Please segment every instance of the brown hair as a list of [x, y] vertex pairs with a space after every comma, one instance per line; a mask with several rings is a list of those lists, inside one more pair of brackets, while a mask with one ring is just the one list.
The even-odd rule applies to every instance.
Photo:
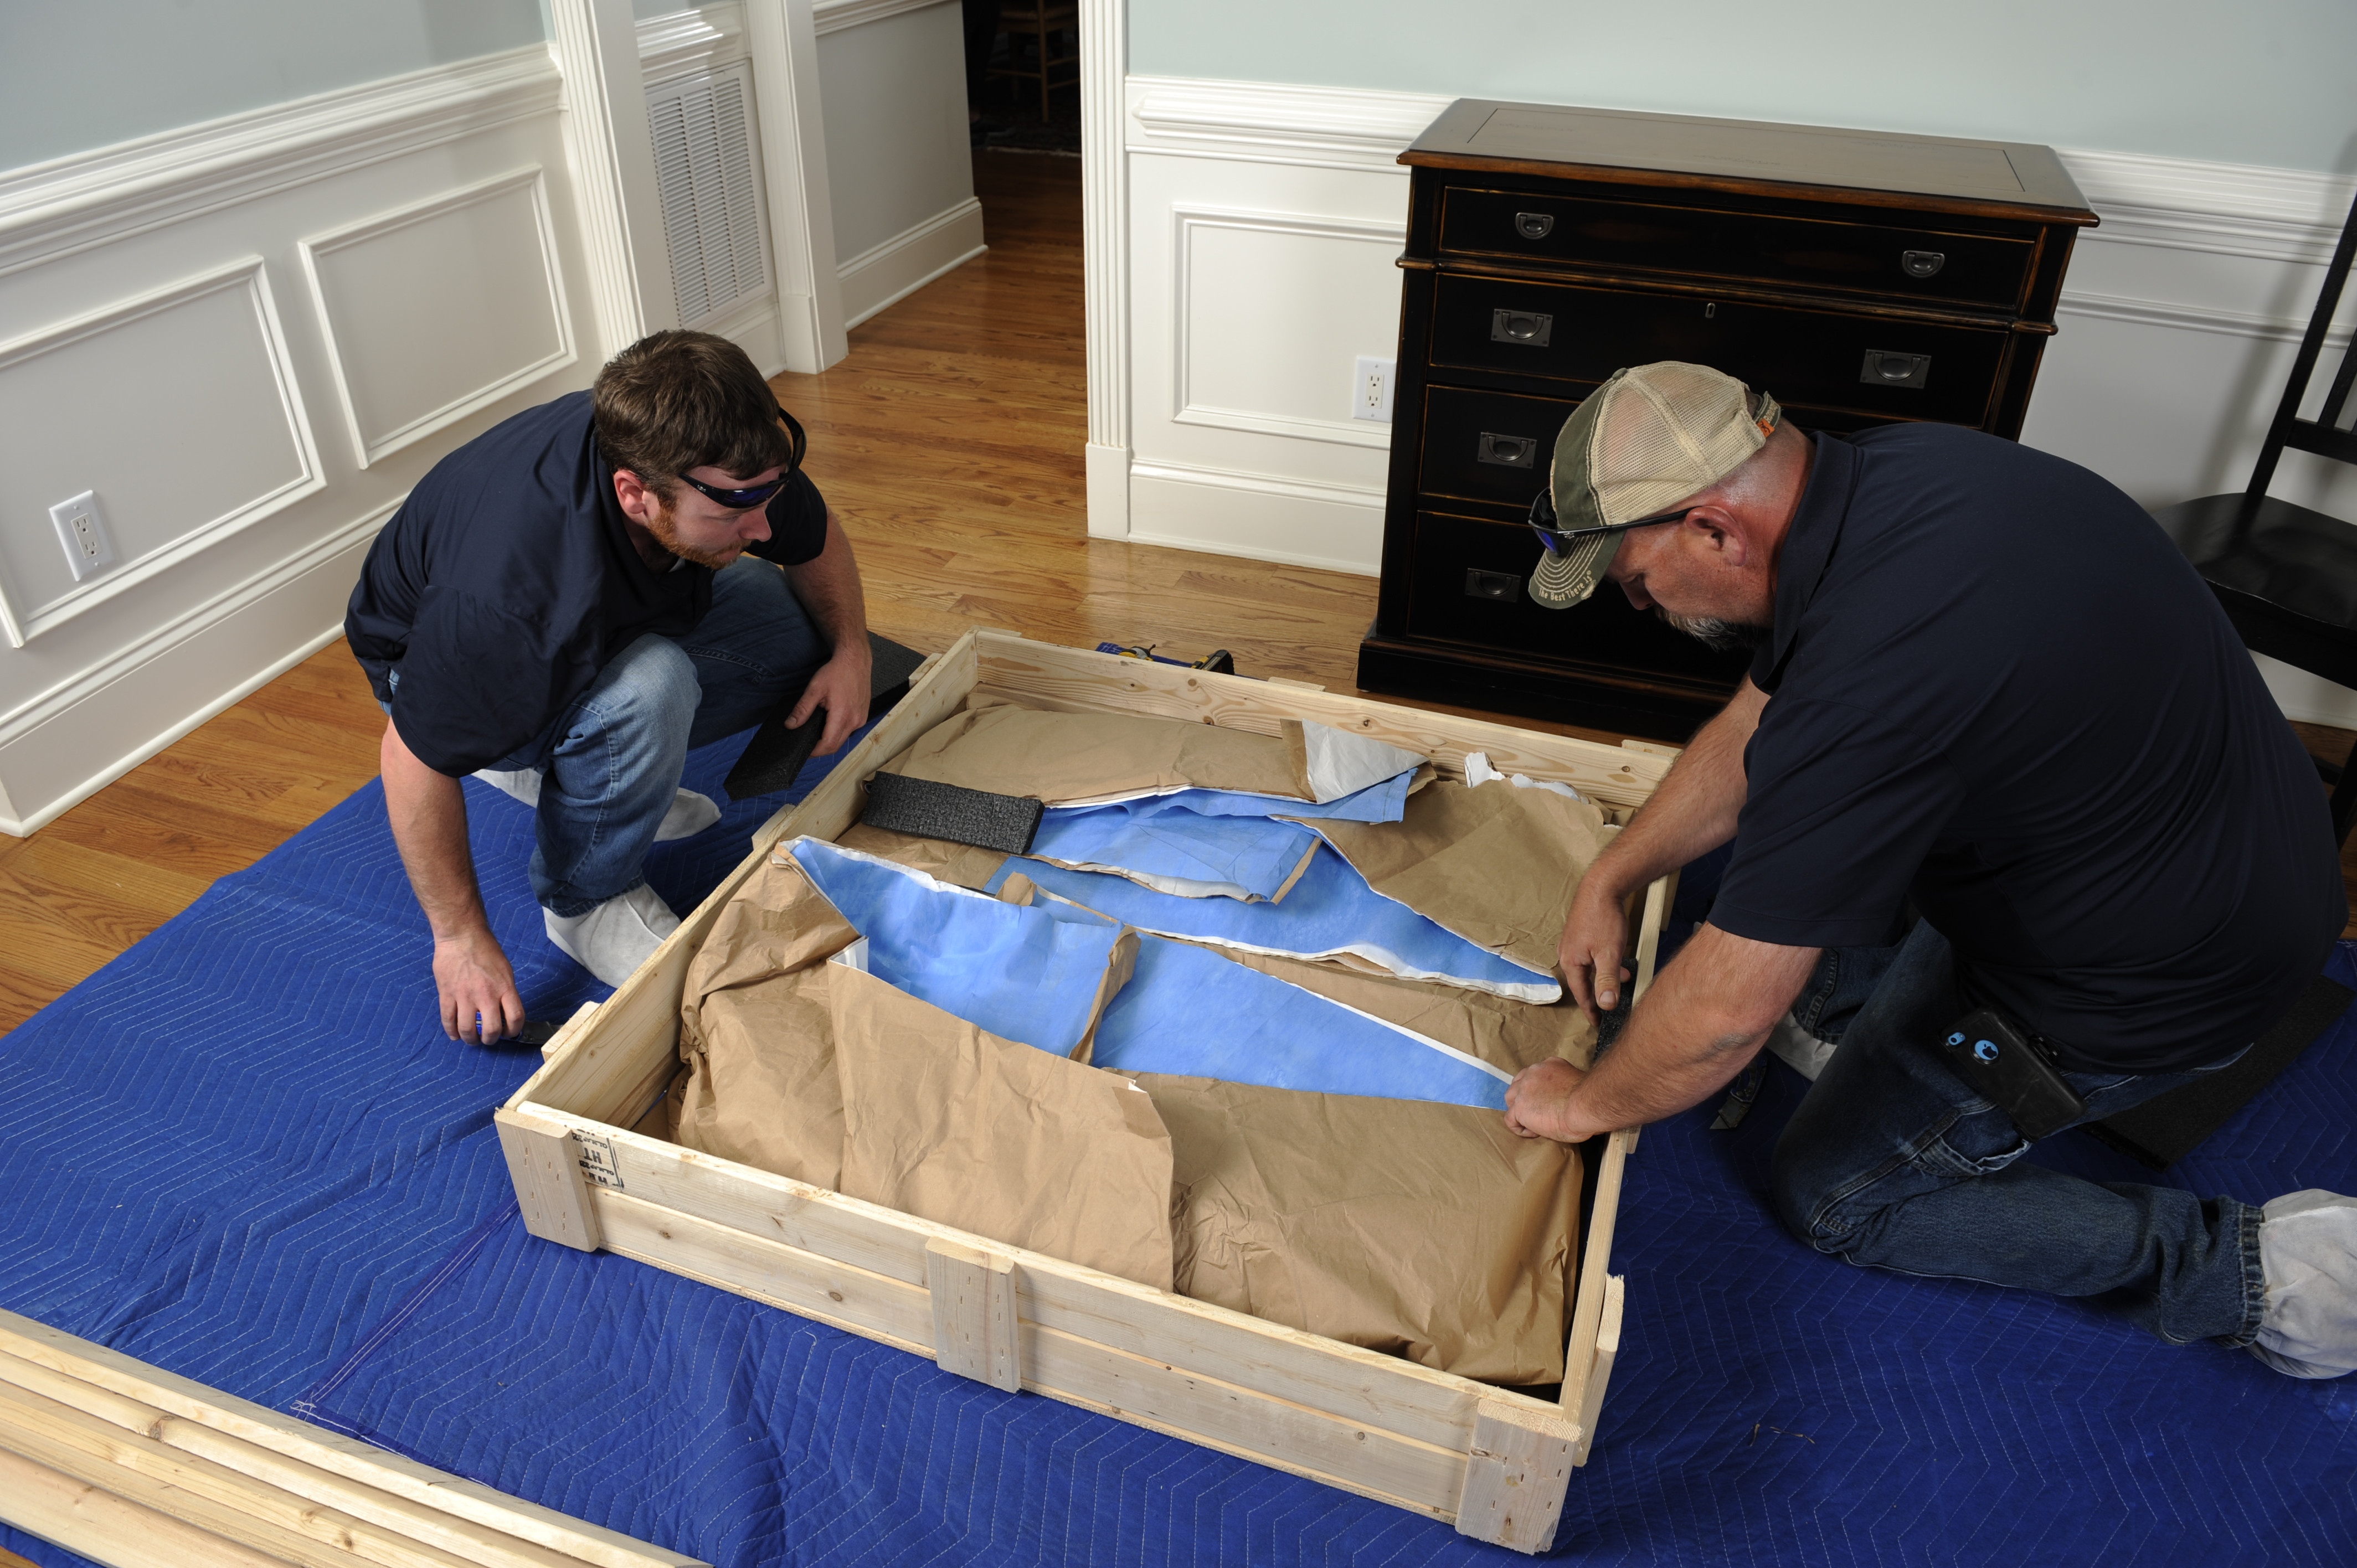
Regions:
[[777, 417], [778, 401], [741, 348], [726, 338], [708, 333], [673, 329], [653, 333], [621, 351], [601, 370], [593, 386], [593, 407], [597, 440], [603, 455], [616, 468], [634, 473], [668, 505], [673, 495], [673, 477], [709, 464], [742, 478], [791, 462], [791, 446]]

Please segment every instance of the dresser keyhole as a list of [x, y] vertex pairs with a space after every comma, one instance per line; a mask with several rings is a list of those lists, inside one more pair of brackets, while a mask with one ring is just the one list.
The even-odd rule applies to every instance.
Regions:
[[1715, 318], [1717, 307], [1716, 303], [1709, 303], [1706, 304], [1705, 315], [1706, 319]]

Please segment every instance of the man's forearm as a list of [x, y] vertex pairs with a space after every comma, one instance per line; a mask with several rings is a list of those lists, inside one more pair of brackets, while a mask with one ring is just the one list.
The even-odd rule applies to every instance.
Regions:
[[1732, 839], [1748, 790], [1742, 757], [1767, 700], [1746, 678], [1734, 698], [1696, 734], [1636, 816], [1599, 857], [1588, 875], [1600, 877], [1620, 895], [1644, 885]]
[[838, 654], [852, 650], [862, 656], [867, 652], [864, 595], [852, 547], [838, 520], [830, 508], [825, 545], [820, 555], [786, 570], [796, 596], [830, 647]]
[[414, 893], [438, 942], [488, 926], [468, 845], [463, 790], [459, 780], [428, 768], [409, 751], [389, 722], [380, 757], [392, 832]]

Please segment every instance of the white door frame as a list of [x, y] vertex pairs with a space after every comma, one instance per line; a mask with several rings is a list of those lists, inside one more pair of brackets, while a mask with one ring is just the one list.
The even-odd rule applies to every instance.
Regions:
[[[630, 0], [549, 0], [556, 60], [564, 77], [564, 125], [602, 360], [651, 332], [678, 326], [677, 303], [659, 199], [637, 32]], [[812, 0], [743, 0], [747, 46], [752, 64], [782, 348], [787, 370], [813, 373], [843, 360], [847, 350], [834, 252]]]
[[1125, 145], [1126, 0], [1079, 0], [1082, 140], [1083, 245], [1088, 426], [1086, 452], [1086, 530], [1092, 537], [1125, 538], [1130, 531], [1131, 413], [1127, 165]]

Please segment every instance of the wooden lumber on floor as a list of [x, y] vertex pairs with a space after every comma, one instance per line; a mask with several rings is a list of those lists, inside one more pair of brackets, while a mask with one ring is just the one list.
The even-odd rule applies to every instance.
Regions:
[[0, 1519], [110, 1568], [703, 1568], [694, 1560], [559, 1514], [193, 1382], [16, 1315], [0, 1310]]

